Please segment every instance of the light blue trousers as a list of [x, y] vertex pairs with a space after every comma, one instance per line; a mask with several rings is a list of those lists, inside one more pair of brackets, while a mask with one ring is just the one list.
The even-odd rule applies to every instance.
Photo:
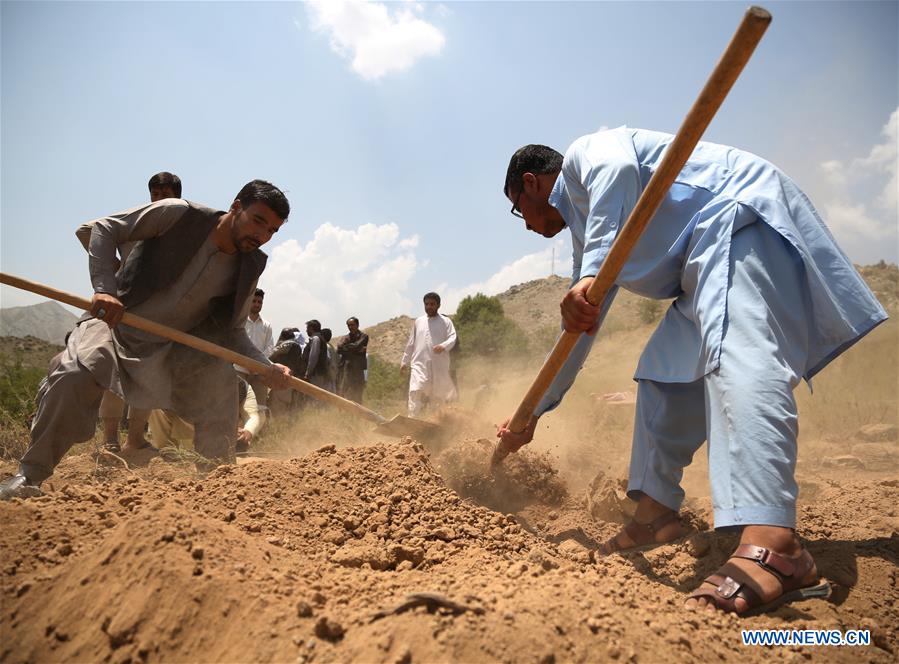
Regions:
[[793, 391], [800, 380], [807, 356], [809, 311], [801, 259], [782, 237], [761, 221], [740, 229], [732, 238], [726, 321], [719, 368], [693, 383], [663, 383], [639, 380], [628, 495], [635, 500], [643, 493], [677, 511], [685, 496], [680, 484], [684, 469], [703, 442], [708, 440], [710, 486], [716, 529], [760, 524], [795, 528], [798, 489], [794, 474], [797, 452], [797, 410]]

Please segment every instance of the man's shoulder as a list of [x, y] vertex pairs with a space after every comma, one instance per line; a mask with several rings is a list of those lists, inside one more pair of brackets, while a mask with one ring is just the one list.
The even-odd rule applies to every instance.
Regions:
[[204, 206], [195, 205], [186, 200], [182, 199], [168, 198], [170, 199], [164, 199], [140, 206], [135, 206], [134, 210], [144, 209], [144, 213], [150, 213], [155, 214], [159, 213], [176, 215], [180, 214], [182, 215], [189, 209], [193, 207], [204, 210], [209, 209]]
[[184, 199], [173, 199], [164, 199], [157, 202], [160, 204], [167, 204], [185, 209], [190, 208], [208, 214], [223, 214], [225, 212], [201, 203]]

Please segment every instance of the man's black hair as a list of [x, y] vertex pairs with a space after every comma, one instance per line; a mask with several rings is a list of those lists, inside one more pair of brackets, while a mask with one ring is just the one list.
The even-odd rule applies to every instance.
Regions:
[[312, 329], [313, 332], [321, 332], [322, 329], [321, 324], [318, 320], [313, 319], [306, 322], [307, 326]]
[[264, 290], [260, 288], [256, 288], [254, 292], [254, 297], [260, 297], [264, 298], [265, 294]]
[[286, 327], [282, 329], [282, 330], [276, 343], [280, 343], [284, 341], [293, 341], [295, 338], [295, 334], [300, 330], [295, 327]]
[[556, 173], [562, 169], [563, 155], [548, 146], [534, 144], [530, 144], [519, 149], [513, 154], [508, 167], [503, 192], [508, 198], [516, 194], [522, 189], [522, 181], [524, 173], [530, 172], [536, 175]]
[[347, 324], [351, 322], [354, 322], [358, 327], [359, 323], [359, 319], [354, 316], [348, 318], [346, 322]]
[[323, 339], [326, 343], [330, 342], [331, 338], [332, 338], [333, 334], [330, 328], [321, 328], [321, 335]]
[[182, 191], [182, 184], [180, 178], [176, 175], [169, 172], [160, 172], [153, 175], [148, 182], [148, 189], [170, 188], [174, 193], [176, 198], [180, 198]]
[[235, 197], [244, 209], [256, 202], [260, 202], [268, 206], [282, 221], [288, 218], [290, 211], [290, 205], [284, 193], [274, 185], [266, 181], [257, 179], [246, 184]]
[[430, 299], [432, 299], [436, 301], [439, 307], [441, 303], [441, 299], [439, 295], [435, 292], [428, 292], [423, 297], [423, 301]]

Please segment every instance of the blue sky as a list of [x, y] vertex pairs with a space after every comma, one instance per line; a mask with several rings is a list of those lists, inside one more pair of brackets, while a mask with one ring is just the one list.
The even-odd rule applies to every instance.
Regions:
[[[290, 220], [265, 250], [272, 256], [261, 283], [268, 293], [264, 313], [277, 328], [316, 317], [342, 334], [344, 318], [356, 314], [365, 326], [399, 314], [420, 314], [420, 294], [438, 289], [450, 314], [461, 297], [479, 290], [494, 294], [515, 283], [549, 274], [552, 246], [556, 247], [556, 271], [564, 275], [571, 261], [567, 238], [550, 241], [525, 232], [500, 191], [510, 153], [525, 143], [538, 142], [564, 149], [577, 137], [603, 127], [626, 125], [675, 132], [738, 23], [747, 3], [459, 2], [446, 3], [1, 2], [0, 74], [0, 256], [1, 270], [85, 295], [91, 293], [85, 254], [72, 233], [81, 222], [147, 201], [146, 181], [152, 173], [167, 169], [182, 176], [186, 198], [224, 209], [243, 183], [260, 176], [287, 190], [293, 209]], [[897, 261], [896, 168], [899, 21], [896, 2], [775, 2], [764, 4], [774, 15], [773, 25], [704, 138], [760, 153], [786, 170], [812, 198], [853, 261]], [[30, 304], [42, 299], [3, 287], [2, 307]]]

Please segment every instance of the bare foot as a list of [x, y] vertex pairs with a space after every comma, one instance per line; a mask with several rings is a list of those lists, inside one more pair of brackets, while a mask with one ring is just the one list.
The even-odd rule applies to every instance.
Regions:
[[[779, 577], [765, 569], [755, 561], [742, 558], [731, 557], [716, 573], [730, 578], [740, 584], [744, 584], [758, 594], [763, 604], [773, 601], [785, 591]], [[740, 544], [749, 544], [768, 549], [787, 558], [797, 558], [802, 552], [801, 544], [793, 529], [771, 526], [747, 526], [742, 533]], [[719, 609], [710, 598], [692, 596], [686, 600], [685, 607], [691, 610], [702, 610], [715, 611]], [[817, 567], [812, 563], [811, 568], [801, 577], [799, 588], [815, 584], [818, 579]], [[734, 608], [738, 614], [744, 613], [750, 607], [742, 597], [735, 597]], [[717, 587], [706, 579], [697, 591]]]
[[[653, 543], [662, 544], [675, 540], [683, 535], [683, 530], [675, 511], [644, 494], [638, 502], [633, 521], [622, 529], [611, 539], [601, 546], [600, 553], [607, 555], [617, 551], [621, 551]], [[675, 516], [670, 521], [662, 517]], [[646, 541], [646, 537], [651, 537], [650, 541]]]

